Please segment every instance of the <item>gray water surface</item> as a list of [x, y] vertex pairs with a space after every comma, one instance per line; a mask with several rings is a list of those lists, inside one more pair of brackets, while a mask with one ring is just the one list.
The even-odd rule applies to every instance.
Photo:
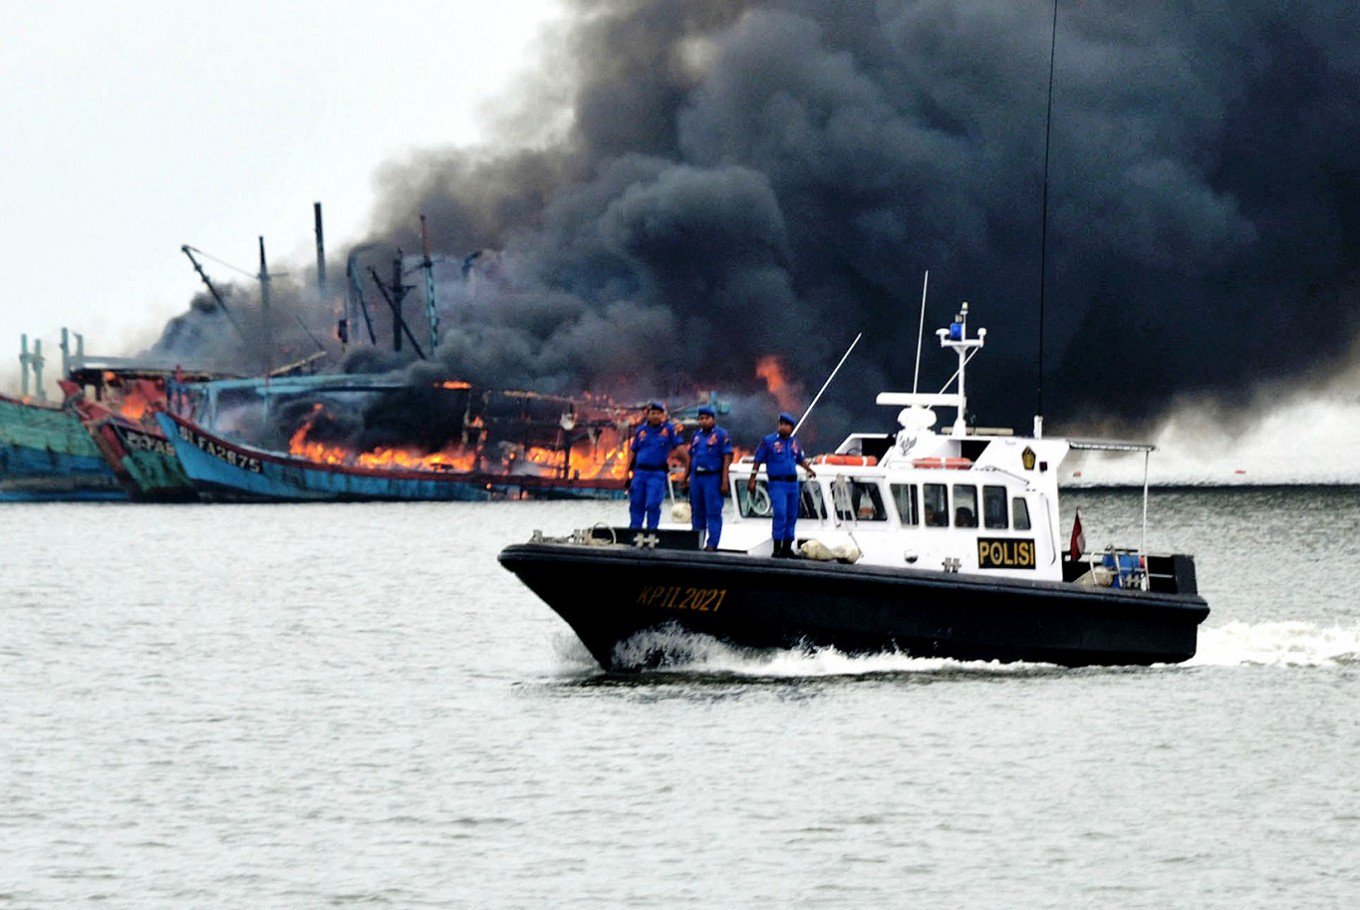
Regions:
[[[1151, 547], [1197, 554], [1201, 590], [1212, 606], [1197, 659], [1180, 667], [1075, 670], [824, 654], [745, 655], [712, 643], [686, 668], [622, 679], [601, 674], [562, 622], [494, 561], [504, 544], [623, 516], [620, 503], [154, 507], [66, 505], [0, 507], [0, 906], [321, 906], [355, 904], [452, 907], [623, 906], [1338, 907], [1360, 895], [1360, 800], [1355, 781], [1360, 731], [1359, 491], [1322, 488], [1170, 492], [1153, 497]], [[1137, 542], [1142, 502], [1136, 494], [1084, 491], [1065, 498], [1065, 523], [1079, 506], [1088, 544]]]

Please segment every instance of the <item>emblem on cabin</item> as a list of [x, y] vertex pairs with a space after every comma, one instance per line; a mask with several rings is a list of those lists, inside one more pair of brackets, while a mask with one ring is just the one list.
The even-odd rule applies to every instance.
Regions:
[[1033, 470], [1036, 462], [1036, 455], [1032, 448], [1027, 446], [1021, 453], [1022, 463], [1025, 470]]

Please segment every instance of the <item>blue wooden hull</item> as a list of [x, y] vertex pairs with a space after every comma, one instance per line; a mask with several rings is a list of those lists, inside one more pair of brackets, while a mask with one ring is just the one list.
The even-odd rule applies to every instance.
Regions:
[[224, 439], [183, 418], [165, 413], [155, 415], [175, 450], [185, 472], [204, 498], [218, 501], [289, 502], [316, 501], [478, 501], [509, 498], [621, 498], [621, 485], [614, 481], [586, 482], [472, 473], [464, 474], [409, 470], [379, 470], [317, 463], [282, 453], [261, 450]]
[[0, 396], [0, 501], [126, 501], [128, 495], [121, 489], [113, 472], [76, 415], [59, 408], [35, 405]]
[[86, 426], [130, 499], [135, 502], [193, 502], [198, 500], [197, 490], [184, 471], [171, 443], [158, 431], [135, 425], [117, 415], [87, 422]]

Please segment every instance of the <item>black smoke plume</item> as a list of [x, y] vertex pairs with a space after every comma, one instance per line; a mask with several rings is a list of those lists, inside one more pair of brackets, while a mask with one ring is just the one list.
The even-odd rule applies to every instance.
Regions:
[[[813, 420], [829, 442], [885, 388], [911, 388], [922, 272], [933, 274], [926, 338], [965, 299], [991, 335], [969, 378], [980, 422], [1025, 425], [1036, 407], [1041, 206], [1051, 14], [1047, 0], [576, 0], [547, 48], [542, 74], [502, 113], [509, 134], [492, 146], [423, 151], [382, 171], [383, 196], [371, 238], [385, 255], [418, 249], [417, 214], [426, 213], [437, 252], [442, 340], [431, 361], [409, 367], [413, 381], [446, 378], [572, 394], [586, 388], [629, 396], [687, 397], [710, 387], [735, 397], [765, 388], [754, 372], [758, 357], [775, 354], [805, 389], [815, 390], [857, 330], [867, 335]], [[1263, 378], [1294, 378], [1340, 367], [1356, 334], [1360, 203], [1360, 6], [1349, 0], [1172, 4], [1061, 0], [1058, 13], [1050, 175], [1044, 407], [1050, 419], [1151, 416], [1181, 392], [1208, 393], [1231, 404]], [[952, 359], [926, 349], [923, 388], [934, 392], [953, 371]], [[426, 330], [417, 305], [408, 305], [418, 337]]]

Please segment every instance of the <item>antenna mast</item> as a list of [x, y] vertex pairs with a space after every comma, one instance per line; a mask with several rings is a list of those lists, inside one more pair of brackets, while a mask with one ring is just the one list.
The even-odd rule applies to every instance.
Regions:
[[968, 328], [969, 304], [964, 301], [949, 328], [936, 330], [941, 346], [953, 349], [958, 356], [959, 366], [955, 376], [957, 380], [957, 413], [952, 432], [954, 436], [961, 437], [967, 434], [966, 415], [966, 387], [965, 382], [967, 362], [976, 351], [984, 345], [987, 332], [986, 328], [978, 329], [974, 338], [968, 338]]
[[1043, 382], [1044, 366], [1046, 257], [1048, 220], [1048, 194], [1055, 55], [1058, 8], [1058, 0], [1054, 0], [1050, 49], [1050, 65], [1048, 81], [1042, 197], [1040, 282], [1039, 291], [1038, 352], [1038, 377], [1037, 404], [1034, 422], [1034, 437], [1042, 438], [1043, 412]]
[[923, 281], [922, 297], [920, 311], [920, 319], [918, 329], [918, 342], [916, 356], [916, 361], [912, 393], [918, 392], [919, 378], [919, 370], [923, 340], [925, 309], [928, 289], [929, 271], [926, 270]]
[[840, 360], [800, 418], [793, 432], [796, 434], [808, 417], [820, 398], [842, 367], [861, 338], [864, 333], [860, 332], [856, 336]]

